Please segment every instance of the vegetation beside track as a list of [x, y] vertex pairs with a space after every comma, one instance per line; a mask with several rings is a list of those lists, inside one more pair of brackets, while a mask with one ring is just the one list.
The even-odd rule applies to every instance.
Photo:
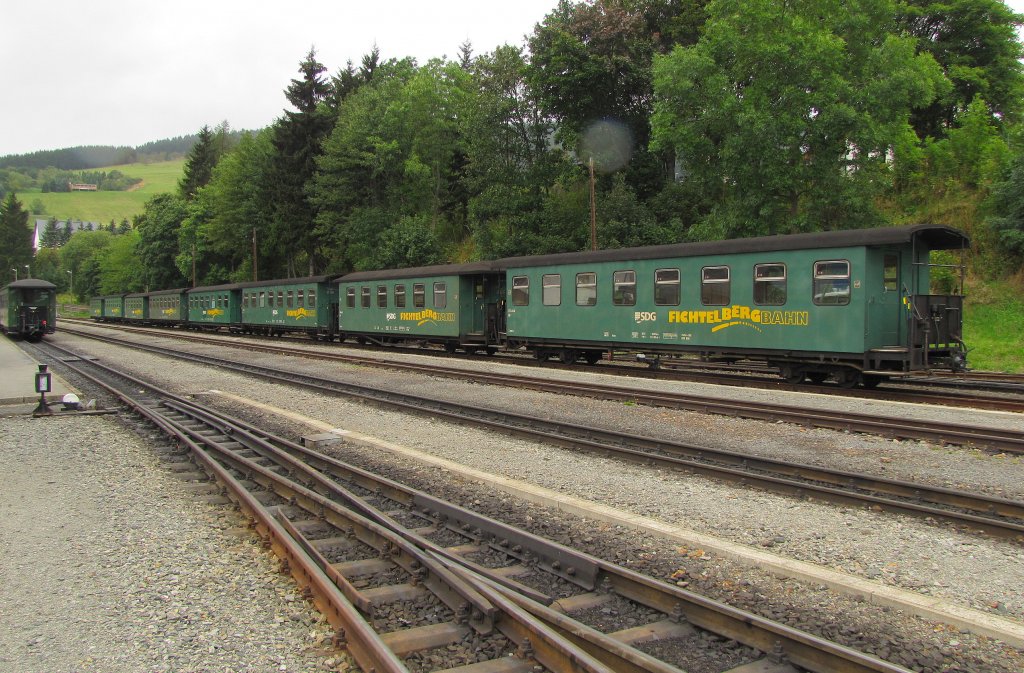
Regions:
[[965, 310], [964, 339], [969, 348], [968, 361], [971, 369], [1024, 373], [1024, 283], [1021, 279], [984, 283], [968, 287], [968, 298]]

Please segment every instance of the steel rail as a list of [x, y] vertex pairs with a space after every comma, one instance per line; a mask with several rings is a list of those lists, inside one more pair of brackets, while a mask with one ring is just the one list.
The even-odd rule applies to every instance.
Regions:
[[[403, 410], [443, 417], [458, 423], [470, 422], [492, 429], [569, 448], [603, 452], [645, 462], [653, 462], [800, 497], [815, 497], [834, 502], [875, 506], [890, 511], [922, 517], [953, 521], [987, 533], [1013, 539], [1024, 538], [1024, 526], [1019, 516], [1021, 504], [1016, 501], [828, 469], [811, 465], [766, 459], [714, 448], [641, 437], [522, 415], [446, 402], [410, 394], [393, 392], [304, 374], [297, 374], [205, 355], [195, 356], [176, 350], [128, 342], [131, 346], [185, 359], [194, 359], [279, 382], [301, 385], [325, 392], [352, 395], [364, 400]], [[909, 502], [908, 498], [944, 506], [936, 507]], [[899, 498], [885, 498], [877, 493], [893, 495]], [[950, 507], [963, 507], [969, 511], [956, 511]], [[851, 482], [858, 490], [849, 490]], [[111, 338], [94, 336], [103, 341]]]
[[[161, 427], [169, 429], [213, 467], [210, 471], [226, 476], [240, 492], [247, 511], [263, 512], [258, 521], [268, 530], [276, 551], [280, 547], [303, 568], [298, 574], [309, 587], [314, 581], [308, 563], [320, 570], [317, 582], [336, 579], [324, 570], [329, 567], [295, 527], [274, 516], [236, 480], [199, 445], [205, 444], [257, 482], [271, 481], [278, 494], [311, 513], [322, 516], [332, 511], [342, 517], [342, 528], [363, 514], [349, 511], [330, 497], [342, 494], [336, 482], [324, 483], [313, 469], [282, 451], [272, 451], [287, 476], [239, 455], [238, 448], [224, 448], [224, 439], [262, 455], [274, 445], [251, 425], [205, 409], [132, 376], [97, 363], [91, 363], [169, 399], [160, 405], [191, 420], [200, 420], [214, 431], [214, 435], [167, 417], [102, 384]], [[788, 661], [813, 671], [844, 673], [907, 673], [905, 668], [732, 607], [520, 531], [520, 538], [563, 549], [547, 556], [573, 557], [576, 567], [594, 566], [599, 570], [601, 588], [703, 628], [771, 654], [774, 659]], [[586, 671], [595, 673], [641, 671], [667, 673], [677, 670], [637, 651], [609, 641], [613, 639], [564, 618], [535, 601], [476, 573], [475, 568], [456, 556], [428, 549], [438, 562], [458, 573], [491, 603], [511, 618], [496, 623], [515, 643], [527, 643], [530, 654], [554, 671]], [[326, 496], [308, 485], [291, 481], [295, 478], [315, 481], [312, 485], [331, 488]], [[380, 484], [416, 496], [417, 492], [385, 479]], [[498, 523], [506, 540], [515, 530]], [[365, 479], [371, 473], [345, 466]], [[393, 519], [379, 511], [376, 518], [390, 523]], [[408, 539], [419, 537], [406, 529], [401, 536]], [[82, 375], [96, 380], [78, 367], [71, 366]], [[288, 537], [296, 544], [290, 545], [279, 537]], [[297, 445], [275, 438], [274, 443]], [[450, 505], [447, 510], [469, 512]], [[323, 457], [333, 464], [341, 462]]]
[[[339, 527], [346, 531], [348, 525], [359, 520], [370, 529], [378, 526], [321, 495], [238, 455], [201, 431], [181, 424], [154, 409], [157, 404], [138, 401], [72, 364], [64, 363], [77, 373], [101, 386], [166, 433], [187, 446], [204, 470], [224, 486], [240, 508], [256, 522], [258, 532], [269, 542], [300, 586], [309, 590], [313, 601], [336, 630], [336, 640], [346, 644], [363, 670], [376, 673], [408, 673], [408, 669], [395, 654], [394, 647], [402, 639], [377, 635], [344, 593], [354, 589], [346, 582], [338, 586], [339, 573], [326, 571], [327, 565], [310, 553], [312, 546], [293, 526], [284, 524], [208, 452], [213, 450], [251, 476], [257, 473], [267, 479], [263, 483], [302, 503], [308, 511], [331, 512], [340, 516]], [[413, 549], [391, 531], [376, 530], [392, 542], [414, 552], [418, 561], [438, 569], [465, 593], [475, 594], [489, 607], [490, 617], [502, 614], [497, 626], [525, 649], [525, 656], [536, 660], [555, 673], [616, 673], [618, 669], [607, 666], [487, 586], [468, 579], [462, 571], [454, 572], [426, 551]], [[179, 404], [187, 401], [140, 379], [97, 363], [92, 364]], [[647, 670], [651, 673], [684, 673], [658, 662], [659, 666]], [[383, 545], [392, 560], [396, 559], [395, 548]], [[368, 601], [356, 600], [365, 609], [369, 609]], [[423, 575], [412, 566], [413, 576]], [[479, 621], [479, 613], [467, 618]]]
[[[857, 390], [819, 384], [789, 384], [779, 379], [747, 374], [731, 374], [718, 371], [700, 371], [697, 364], [680, 368], [649, 369], [608, 362], [597, 368], [588, 367], [586, 371], [629, 377], [639, 377], [675, 381], [695, 381], [708, 384], [775, 390], [788, 390], [833, 395], [840, 391], [846, 397], [970, 408], [977, 408], [1018, 413], [1024, 412], [1024, 398], [1014, 398], [996, 394], [986, 395], [973, 394], [961, 397], [950, 396], [948, 392], [921, 390], [910, 391], [892, 390]], [[277, 344], [269, 345], [250, 341], [240, 344], [233, 340], [131, 325], [82, 322], [86, 324], [133, 333], [160, 334], [168, 338], [240, 348], [260, 352], [283, 354], [399, 370], [425, 372], [438, 376], [484, 379], [489, 376], [496, 383], [501, 384], [502, 375], [492, 375], [462, 368], [439, 365], [435, 363], [423, 364], [323, 350], [314, 350]], [[517, 361], [518, 366], [571, 371], [576, 371], [578, 366], [549, 362], [538, 362], [531, 359]], [[508, 386], [528, 377], [508, 376]], [[66, 329], [70, 333], [85, 334]]]
[[[895, 438], [924, 440], [1024, 454], [1024, 432], [979, 426], [907, 419], [844, 411], [840, 412], [774, 403], [710, 397], [706, 393], [692, 394], [678, 392], [658, 391], [594, 383], [572, 382], [503, 373], [494, 373], [424, 364], [388, 362], [383, 364], [378, 359], [261, 345], [256, 344], [250, 350], [283, 353], [309, 358], [321, 358], [362, 365], [383, 366], [394, 369], [462, 379], [483, 383], [620, 401], [626, 401], [661, 407], [769, 421], [781, 420], [799, 425], [873, 434]], [[105, 339], [138, 346], [137, 342], [84, 332], [72, 332], [88, 338]], [[1024, 410], [1024, 402], [1016, 402], [1014, 410]], [[213, 339], [214, 344], [222, 345], [225, 341]], [[153, 350], [161, 347], [145, 345]]]
[[[763, 651], [776, 653], [779, 657], [813, 670], [846, 671], [879, 671], [900, 670], [889, 663], [756, 616], [590, 556], [518, 531], [518, 538], [535, 538], [538, 544], [561, 548], [557, 554], [530, 546], [540, 556], [571, 559], [575, 569], [589, 568], [595, 576], [595, 588], [612, 592], [667, 614]], [[575, 621], [555, 618], [537, 601], [517, 594], [491, 577], [479, 576], [478, 580], [487, 582], [521, 606], [569, 634], [578, 636], [575, 640], [580, 647], [591, 646], [591, 655], [603, 659], [616, 671], [644, 671], [663, 670], [659, 662], [643, 657], [638, 660], [645, 662], [640, 668], [626, 667], [622, 659], [637, 663], [636, 654], [629, 648], [610, 653], [606, 636], [580, 626]], [[455, 564], [473, 577], [479, 570], [466, 568], [466, 561], [423, 540], [424, 545], [446, 563]], [[301, 463], [284, 462], [286, 469], [302, 471], [302, 476], [314, 479], [322, 486], [331, 486], [331, 492], [352, 501], [352, 495], [339, 493], [337, 484], [319, 481], [314, 473], [301, 468]], [[489, 521], [489, 528], [509, 539], [517, 531], [497, 522]], [[332, 502], [325, 498], [321, 503], [301, 506], [308, 511], [321, 511]], [[239, 439], [239, 431], [248, 433], [246, 423], [231, 419], [232, 425], [239, 424], [231, 436]], [[387, 515], [379, 511], [375, 517], [391, 526], [403, 528]], [[201, 417], [214, 419], [220, 413], [195, 410]], [[406, 529], [401, 535], [409, 539], [422, 540], [420, 536]], [[562, 576], [558, 562], [544, 569]], [[339, 461], [321, 455], [320, 460], [330, 464], [344, 465]], [[281, 495], [294, 499], [294, 493], [290, 489]], [[308, 455], [317, 453], [306, 448], [302, 453]], [[462, 510], [463, 520], [470, 514], [467, 510]], [[569, 579], [575, 578], [577, 573], [569, 573]], [[344, 466], [347, 471], [354, 471], [352, 466]], [[410, 496], [413, 490], [402, 487]], [[386, 486], [397, 487], [393, 481]]]

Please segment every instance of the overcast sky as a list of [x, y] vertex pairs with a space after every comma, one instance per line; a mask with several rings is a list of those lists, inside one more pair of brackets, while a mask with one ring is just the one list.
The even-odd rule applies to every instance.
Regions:
[[0, 156], [83, 145], [135, 146], [151, 141], [188, 134], [227, 120], [233, 129], [257, 129], [269, 125], [288, 105], [283, 93], [311, 46], [316, 48], [318, 59], [333, 75], [351, 59], [355, 65], [377, 44], [382, 60], [412, 56], [421, 64], [435, 57], [458, 58], [460, 45], [469, 40], [475, 54], [490, 52], [502, 44], [525, 45], [525, 37], [557, 4], [557, 0], [303, 0], [285, 3], [262, 0], [177, 0], [173, 2], [111, 0], [27, 0], [1, 3], [0, 86], [4, 101], [0, 109]]
[[[0, 41], [0, 89], [4, 94], [0, 114], [0, 156], [83, 145], [135, 146], [156, 140], [189, 134], [226, 120], [234, 129], [257, 129], [269, 125], [288, 105], [283, 93], [310, 47], [316, 47], [318, 59], [333, 75], [350, 60], [357, 65], [376, 43], [383, 59], [413, 56], [421, 63], [435, 57], [457, 58], [460, 44], [470, 41], [475, 54], [488, 53], [501, 44], [525, 45], [525, 37], [557, 4], [557, 0], [303, 0], [288, 3], [263, 0], [178, 0], [172, 3], [141, 0], [17, 0], [2, 3], [0, 10], [4, 28]], [[1024, 0], [1010, 0], [1009, 6], [1024, 12]]]

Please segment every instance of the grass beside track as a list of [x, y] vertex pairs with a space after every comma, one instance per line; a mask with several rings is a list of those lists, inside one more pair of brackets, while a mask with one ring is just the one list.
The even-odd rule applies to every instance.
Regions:
[[975, 288], [973, 293], [968, 294], [965, 314], [964, 339], [969, 349], [968, 362], [971, 369], [1024, 373], [1024, 301], [1019, 287], [1014, 282], [997, 282]]

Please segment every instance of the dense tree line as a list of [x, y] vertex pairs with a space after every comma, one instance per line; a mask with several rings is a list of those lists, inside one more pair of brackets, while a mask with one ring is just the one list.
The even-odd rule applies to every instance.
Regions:
[[[478, 56], [464, 43], [457, 59], [384, 58], [377, 50], [329, 75], [313, 49], [299, 62], [298, 75], [284, 89], [288, 107], [272, 126], [228, 143], [221, 129], [199, 131], [177, 193], [154, 198], [134, 224], [140, 278], [119, 289], [142, 289], [468, 260], [510, 255], [638, 245], [927, 221], [962, 226], [976, 240], [978, 272], [993, 276], [1016, 272], [1024, 259], [1024, 147], [1021, 143], [1022, 51], [1015, 30], [1022, 20], [999, 0], [587, 0], [564, 0], [536, 25], [525, 48], [506, 46]], [[590, 241], [591, 183], [596, 207], [597, 242]]]

